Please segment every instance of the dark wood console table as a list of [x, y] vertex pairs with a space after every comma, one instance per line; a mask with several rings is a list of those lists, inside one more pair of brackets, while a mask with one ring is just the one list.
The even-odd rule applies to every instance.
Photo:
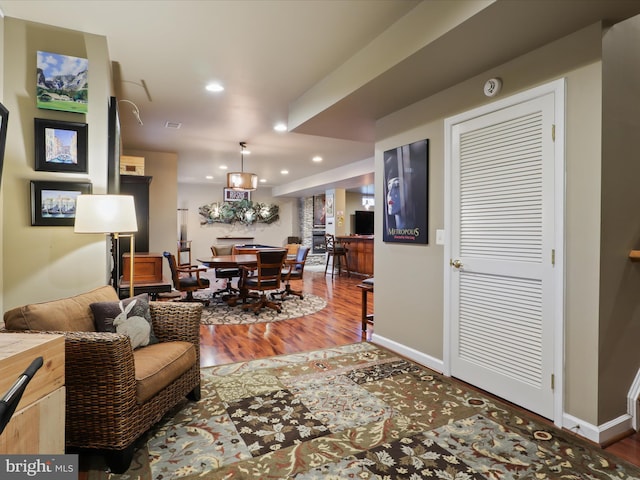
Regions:
[[336, 240], [345, 245], [348, 249], [348, 262], [351, 273], [366, 276], [373, 276], [374, 270], [374, 236], [352, 235], [354, 236], [337, 236]]

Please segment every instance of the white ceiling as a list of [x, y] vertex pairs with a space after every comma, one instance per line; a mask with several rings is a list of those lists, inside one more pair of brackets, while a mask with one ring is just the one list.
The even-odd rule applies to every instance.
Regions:
[[[8, 16], [106, 36], [113, 66], [117, 98], [135, 102], [145, 125], [139, 127], [128, 103], [119, 102], [124, 150], [177, 152], [179, 160], [179, 183], [224, 183], [225, 176], [219, 165], [240, 169], [240, 141], [246, 141], [252, 154], [245, 157], [244, 167], [268, 181], [259, 188], [277, 187], [295, 196], [337, 186], [352, 189], [371, 182], [371, 175], [335, 177], [328, 183], [322, 174], [328, 170], [345, 171], [345, 166], [371, 159], [374, 154], [373, 131], [375, 120], [460, 81], [601, 19], [616, 21], [640, 13], [639, 0], [448, 0], [201, 0], [161, 1], [139, 0], [0, 0], [0, 9]], [[317, 113], [291, 124], [291, 112], [322, 87], [323, 78], [348, 65], [350, 60], [409, 12], [430, 7], [435, 12], [463, 6], [473, 7], [478, 13], [427, 41], [411, 55], [401, 58], [344, 96], [319, 108]], [[224, 84], [225, 92], [215, 94], [205, 91], [205, 85], [213, 80]], [[288, 123], [291, 131], [279, 134], [272, 129], [276, 122]], [[166, 122], [182, 123], [181, 129], [165, 129]], [[321, 164], [310, 161], [315, 154], [323, 157]], [[436, 71], [427, 67], [435, 64], [443, 66]], [[404, 29], [395, 36], [413, 34]]]

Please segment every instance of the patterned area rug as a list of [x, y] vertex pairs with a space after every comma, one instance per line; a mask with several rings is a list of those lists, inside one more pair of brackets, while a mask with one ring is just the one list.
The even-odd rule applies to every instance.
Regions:
[[483, 480], [490, 479], [563, 479], [582, 480], [605, 479], [640, 479], [640, 470], [554, 427], [538, 422], [451, 380], [368, 343], [359, 344], [302, 354], [289, 355], [203, 369], [203, 400], [186, 403], [164, 419], [149, 435], [131, 471], [121, 477], [91, 470], [89, 478], [134, 479], [294, 479], [298, 480], [397, 479]]
[[[204, 308], [201, 320], [201, 324], [212, 325], [265, 323], [300, 317], [311, 314], [323, 309], [327, 305], [326, 300], [320, 297], [309, 294], [305, 294], [303, 300], [296, 296], [287, 296], [285, 300], [281, 302], [282, 309], [281, 313], [269, 308], [263, 308], [257, 316], [252, 310], [243, 310], [240, 305], [230, 307], [226, 302], [220, 301], [211, 302], [208, 306]], [[196, 293], [195, 297], [211, 299], [211, 295]]]

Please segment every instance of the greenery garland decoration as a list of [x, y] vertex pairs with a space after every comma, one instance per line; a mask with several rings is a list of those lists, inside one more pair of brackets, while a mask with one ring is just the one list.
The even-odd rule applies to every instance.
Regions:
[[271, 224], [279, 219], [279, 206], [275, 204], [269, 204], [257, 202], [253, 202], [249, 200], [241, 200], [233, 202], [216, 202], [199, 207], [199, 215], [204, 218], [200, 223], [203, 225], [217, 223], [224, 223], [228, 224], [239, 223], [245, 225], [251, 225], [255, 223], [262, 223]]

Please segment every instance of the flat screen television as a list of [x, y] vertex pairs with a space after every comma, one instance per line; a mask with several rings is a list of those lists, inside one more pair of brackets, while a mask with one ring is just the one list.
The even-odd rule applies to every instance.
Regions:
[[355, 211], [355, 235], [374, 235], [374, 211]]

